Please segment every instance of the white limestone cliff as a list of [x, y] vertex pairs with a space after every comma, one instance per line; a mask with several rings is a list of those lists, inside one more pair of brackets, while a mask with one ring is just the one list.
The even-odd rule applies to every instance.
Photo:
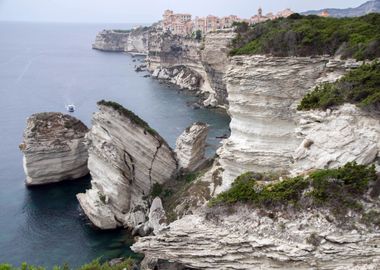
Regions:
[[162, 184], [174, 177], [177, 170], [177, 164], [173, 152], [165, 141], [143, 121], [131, 112], [115, 103], [103, 101], [99, 103], [99, 112], [94, 114], [92, 122], [93, 126], [87, 136], [89, 148], [89, 160], [88, 164], [92, 179], [92, 188], [85, 193], [76, 195], [82, 208], [94, 225], [102, 229], [112, 229], [122, 226], [133, 228], [145, 222], [149, 209], [147, 198], [150, 194], [152, 188], [155, 183]]
[[65, 180], [72, 180], [80, 178], [88, 174], [87, 162], [88, 156], [87, 148], [85, 144], [85, 135], [88, 130], [86, 126], [79, 120], [69, 115], [65, 115], [61, 113], [38, 113], [29, 117], [27, 121], [27, 126], [24, 132], [23, 141], [20, 145], [20, 149], [23, 153], [23, 164], [26, 177], [26, 185], [39, 185], [59, 182]]
[[145, 254], [142, 270], [153, 269], [161, 270], [166, 268], [154, 268], [159, 259], [177, 263], [192, 269], [205, 269], [209, 270], [230, 269], [283, 269], [306, 270], [312, 269], [325, 270], [375, 270], [380, 268], [380, 231], [374, 227], [366, 226], [359, 222], [358, 218], [352, 217], [350, 221], [351, 228], [343, 228], [331, 221], [329, 213], [322, 210], [298, 211], [297, 213], [284, 211], [262, 214], [266, 211], [255, 210], [246, 206], [235, 206], [228, 209], [200, 209], [198, 212], [171, 223], [168, 229], [160, 231], [157, 236], [142, 238], [131, 247], [133, 251]]
[[191, 172], [197, 170], [205, 161], [205, 156], [206, 140], [208, 133], [208, 124], [198, 122], [193, 124], [184, 131], [178, 138], [176, 142], [176, 147], [175, 151], [179, 166], [179, 170], [180, 169], [187, 172]]
[[150, 27], [139, 27], [132, 30], [104, 30], [98, 33], [94, 42], [91, 48], [103, 51], [118, 52], [128, 52], [142, 54], [147, 54]]
[[311, 90], [319, 83], [325, 81], [333, 81], [340, 77], [351, 67], [357, 66], [357, 62], [349, 61], [341, 61], [320, 57], [298, 57], [286, 58], [259, 56], [241, 57], [234, 57], [226, 76], [229, 107], [229, 113], [232, 119], [230, 124], [231, 136], [223, 142], [223, 146], [218, 151], [220, 162], [224, 170], [223, 177], [223, 190], [229, 188], [233, 180], [239, 175], [248, 171], [261, 172], [276, 171], [282, 174], [288, 174], [293, 164], [293, 154], [303, 140], [295, 135], [298, 119], [296, 107], [304, 95]]
[[[235, 33], [229, 30], [205, 34], [204, 41], [198, 41], [194, 39], [177, 36], [156, 29], [150, 32], [148, 54], [147, 61], [149, 70], [156, 75], [164, 72], [167, 80], [183, 88], [194, 90], [199, 90], [205, 97], [204, 106], [221, 107], [226, 107], [227, 103], [227, 99], [226, 86], [223, 78], [229, 62], [228, 55], [230, 42], [235, 37]], [[178, 80], [178, 76], [169, 72], [165, 72], [168, 69], [174, 69], [180, 67], [185, 67], [188, 73], [194, 73], [192, 77], [197, 78], [198, 85], [190, 84], [186, 83], [182, 83], [182, 80]], [[161, 76], [152, 76], [159, 78]]]
[[302, 173], [316, 169], [337, 168], [349, 162], [355, 162], [366, 165], [374, 163], [379, 156], [380, 150], [380, 118], [379, 114], [367, 112], [351, 104], [346, 104], [341, 107], [325, 111], [315, 110], [298, 113], [301, 117], [296, 131], [299, 138], [303, 139], [302, 143], [297, 149], [294, 155], [294, 159], [295, 163], [292, 170], [293, 174]]

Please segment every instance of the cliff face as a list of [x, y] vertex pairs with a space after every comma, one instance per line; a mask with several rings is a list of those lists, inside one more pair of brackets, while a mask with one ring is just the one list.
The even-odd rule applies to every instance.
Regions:
[[325, 81], [334, 81], [352, 68], [359, 65], [355, 61], [338, 61], [326, 58], [279, 58], [259, 56], [246, 57], [234, 57], [226, 76], [229, 107], [231, 118], [231, 136], [218, 151], [220, 158], [210, 170], [193, 182], [187, 195], [179, 201], [175, 211], [182, 218], [172, 223], [154, 237], [142, 238], [132, 247], [134, 251], [145, 253], [144, 269], [158, 269], [160, 260], [167, 260], [193, 269], [321, 269], [326, 270], [339, 269], [377, 269], [380, 264], [380, 233], [378, 224], [365, 224], [366, 215], [370, 215], [371, 222], [375, 221], [379, 207], [378, 181], [371, 187], [371, 191], [362, 198], [362, 215], [350, 210], [346, 215], [343, 223], [331, 214], [331, 210], [321, 207], [304, 209], [280, 208], [258, 208], [241, 205], [211, 208], [204, 205], [210, 198], [229, 187], [236, 176], [249, 171], [258, 172], [277, 172], [281, 174], [305, 174], [317, 168], [336, 168], [352, 161], [362, 164], [375, 164], [378, 172], [380, 125], [379, 114], [366, 112], [352, 105], [346, 104], [333, 110], [297, 112], [296, 108], [301, 98], [318, 84]]
[[92, 46], [93, 49], [104, 51], [118, 52], [122, 52], [125, 50], [125, 46], [128, 42], [129, 33], [127, 32], [118, 32], [111, 30], [104, 30], [97, 34], [95, 41]]
[[149, 32], [150, 28], [146, 27], [141, 27], [136, 29], [128, 31], [112, 30], [104, 30], [99, 33], [96, 37], [94, 44], [92, 45], [93, 49], [105, 51], [118, 52], [126, 52], [146, 54], [148, 46]]
[[28, 118], [26, 130], [24, 132], [24, 139], [20, 147], [24, 155], [23, 162], [27, 185], [38, 185], [52, 183], [67, 180], [77, 179], [88, 174], [87, 163], [88, 153], [84, 141], [85, 134], [88, 130], [86, 126], [79, 120], [71, 116], [58, 113], [40, 113], [35, 114]]
[[99, 112], [95, 113], [92, 120], [93, 126], [87, 136], [89, 148], [89, 160], [88, 164], [92, 178], [92, 188], [85, 193], [76, 195], [80, 204], [86, 214], [94, 225], [102, 229], [111, 229], [121, 226], [133, 227], [145, 222], [149, 209], [148, 203], [144, 197], [149, 196], [154, 183], [162, 184], [176, 175], [177, 165], [173, 152], [164, 140], [139, 118], [117, 104], [104, 102], [99, 104]]
[[205, 36], [203, 43], [196, 40], [177, 36], [169, 33], [164, 33], [159, 30], [155, 30], [150, 33], [149, 44], [149, 51], [147, 60], [149, 71], [159, 73], [164, 69], [173, 68], [180, 66], [187, 68], [197, 75], [194, 76], [200, 78], [199, 90], [206, 95], [205, 106], [225, 106], [227, 102], [226, 97], [227, 97], [226, 88], [223, 78], [225, 72], [228, 64], [228, 45], [236, 34], [232, 32], [222, 32], [210, 33]]
[[272, 217], [263, 215], [259, 211], [246, 207], [242, 206], [228, 209], [204, 209], [192, 215], [187, 216], [170, 224], [170, 230], [164, 230], [154, 237], [141, 238], [137, 243], [132, 246], [132, 250], [145, 254], [145, 261], [149, 261], [143, 269], [166, 269], [164, 268], [154, 268], [158, 258], [182, 264], [192, 269], [292, 269], [305, 270], [310, 269], [333, 270], [353, 269], [360, 270], [373, 270], [378, 269], [380, 262], [380, 234], [378, 230], [368, 228], [352, 217], [350, 224], [354, 229], [344, 229], [336, 225], [329, 220], [329, 214], [322, 211], [314, 211], [291, 213], [285, 211], [272, 213]]
[[231, 135], [219, 150], [220, 162], [224, 170], [223, 177], [223, 189], [228, 188], [236, 177], [248, 171], [261, 172], [274, 171], [288, 175], [293, 163], [293, 154], [303, 140], [295, 135], [298, 119], [296, 108], [301, 98], [316, 85], [323, 81], [334, 81], [346, 72], [350, 66], [356, 66], [356, 62], [346, 61], [336, 61], [325, 58], [283, 58], [259, 56], [251, 57], [234, 57], [226, 76], [229, 107], [229, 113], [232, 119], [230, 126], [231, 130]]
[[299, 138], [304, 140], [297, 149], [294, 155], [294, 163], [292, 172], [295, 174], [309, 171], [315, 169], [336, 168], [348, 162], [356, 161], [357, 163], [366, 165], [374, 163], [379, 156], [380, 150], [380, 118], [378, 114], [367, 112], [362, 110], [351, 104], [346, 104], [335, 110], [300, 112], [300, 118], [296, 131]]

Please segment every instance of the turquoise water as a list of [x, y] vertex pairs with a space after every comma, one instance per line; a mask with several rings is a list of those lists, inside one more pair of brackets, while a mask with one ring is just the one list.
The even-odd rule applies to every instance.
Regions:
[[98, 257], [109, 258], [135, 255], [129, 250], [132, 240], [127, 231], [102, 232], [93, 228], [82, 214], [74, 195], [90, 187], [89, 177], [79, 181], [29, 189], [25, 188], [22, 164], [22, 156], [18, 149], [27, 117], [32, 113], [46, 111], [58, 111], [65, 112], [65, 104], [72, 103], [76, 104], [77, 110], [74, 115], [89, 125], [98, 100], [104, 99], [117, 101], [141, 116], [173, 146], [177, 137], [187, 126], [196, 121], [204, 121], [211, 125], [208, 152], [211, 156], [220, 142], [214, 137], [228, 133], [229, 118], [224, 114], [203, 109], [195, 110], [188, 105], [196, 101], [196, 98], [147, 78], [143, 78], [144, 73], [135, 73], [133, 69], [135, 63], [130, 56], [118, 53], [106, 53], [92, 50], [91, 45], [97, 32], [105, 28], [130, 28], [132, 25], [96, 25], [53, 24], [0, 23], [0, 128], [0, 263], [5, 262], [19, 264], [24, 261], [48, 267], [66, 262], [75, 267]]

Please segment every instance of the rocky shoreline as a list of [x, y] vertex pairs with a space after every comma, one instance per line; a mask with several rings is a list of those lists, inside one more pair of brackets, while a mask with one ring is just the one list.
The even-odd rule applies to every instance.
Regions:
[[[315, 109], [304, 111], [296, 110], [302, 98], [317, 86], [327, 82], [334, 82], [363, 63], [351, 59], [345, 60], [325, 56], [303, 57], [277, 57], [260, 55], [228, 57], [228, 45], [235, 35], [230, 30], [207, 34], [202, 42], [165, 33], [155, 27], [126, 31], [104, 31], [98, 35], [94, 48], [101, 50], [146, 53], [146, 66], [135, 67], [137, 72], [147, 69], [156, 78], [204, 96], [203, 106], [227, 108], [231, 119], [231, 136], [225, 140], [212, 161], [207, 161], [204, 156], [208, 126], [203, 123], [195, 123], [186, 129], [177, 140], [176, 149], [171, 149], [162, 137], [143, 120], [116, 102], [100, 101], [89, 131], [81, 126], [80, 149], [88, 149], [88, 168], [92, 177], [91, 189], [76, 196], [84, 212], [95, 226], [101, 229], [129, 228], [138, 239], [131, 249], [145, 255], [141, 269], [337, 269], [377, 270], [380, 265], [380, 196], [380, 121], [378, 112], [364, 110], [353, 104], [343, 104], [324, 110]], [[311, 201], [311, 196], [316, 193], [322, 201], [330, 199], [329, 186], [337, 193], [347, 182], [356, 200], [343, 200], [343, 205], [332, 205], [337, 209], [347, 209], [338, 220], [332, 208]], [[230, 189], [235, 197], [253, 196], [258, 202], [260, 191], [267, 196], [260, 204], [228, 197], [224, 204], [214, 206], [211, 201]], [[372, 174], [371, 182], [351, 168], [357, 166], [363, 170], [368, 167]], [[26, 157], [34, 154], [27, 139], [21, 147]], [[351, 174], [343, 176], [333, 170], [342, 168], [348, 165]], [[28, 130], [35, 128], [28, 124], [25, 138], [36, 140]], [[52, 137], [62, 134], [62, 123]], [[310, 179], [313, 172], [319, 177], [314, 183]], [[42, 127], [52, 126], [45, 117]], [[323, 180], [323, 175], [334, 172], [333, 176]], [[53, 144], [44, 137], [41, 144]], [[252, 178], [241, 177], [248, 173]]]

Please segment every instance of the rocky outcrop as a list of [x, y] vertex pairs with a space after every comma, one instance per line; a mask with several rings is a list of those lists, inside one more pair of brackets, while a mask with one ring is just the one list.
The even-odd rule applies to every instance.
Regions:
[[147, 54], [150, 27], [141, 27], [131, 30], [104, 30], [97, 34], [94, 44], [91, 46], [95, 49], [103, 51], [120, 52], [128, 52], [142, 54]]
[[92, 178], [92, 187], [83, 194], [78, 194], [77, 197], [82, 208], [94, 225], [102, 229], [112, 229], [122, 226], [133, 228], [140, 224], [145, 223], [149, 208], [149, 204], [147, 200], [155, 183], [162, 184], [174, 177], [177, 170], [177, 164], [172, 150], [164, 140], [140, 118], [116, 103], [101, 101], [99, 105], [99, 112], [94, 114], [92, 122], [93, 126], [87, 136], [89, 148], [89, 160], [88, 164]]
[[169, 68], [186, 67], [187, 70], [192, 70], [198, 79], [199, 85], [191, 85], [188, 87], [181, 80], [175, 79], [176, 75], [171, 75], [170, 72], [166, 72], [169, 80], [173, 83], [185, 88], [198, 90], [205, 95], [204, 106], [225, 106], [227, 103], [227, 98], [226, 86], [223, 80], [224, 75], [228, 65], [228, 54], [229, 50], [228, 45], [235, 36], [235, 33], [230, 31], [222, 31], [213, 33], [209, 33], [204, 37], [204, 41], [198, 41], [194, 39], [177, 36], [157, 29], [150, 32], [149, 47], [149, 52], [147, 60], [149, 68], [155, 75]]
[[197, 122], [192, 125], [185, 130], [178, 138], [176, 142], [176, 148], [175, 150], [180, 169], [185, 172], [189, 172], [196, 171], [205, 161], [205, 154], [206, 140], [208, 133], [208, 125], [204, 123]]
[[223, 183], [224, 189], [229, 188], [233, 180], [242, 173], [250, 171], [259, 172], [276, 171], [281, 174], [288, 174], [293, 164], [293, 154], [303, 140], [295, 135], [298, 119], [296, 108], [302, 97], [319, 83], [326, 81], [334, 81], [341, 76], [351, 67], [356, 67], [358, 63], [351, 61], [338, 61], [322, 57], [312, 58], [285, 58], [258, 56], [243, 57], [234, 57], [226, 76], [229, 106], [229, 113], [232, 119], [230, 124], [231, 135], [219, 150], [220, 162], [224, 170], [223, 177]]
[[200, 85], [202, 84], [203, 78], [199, 74], [188, 68], [184, 66], [172, 66], [174, 67], [162, 68], [157, 68], [153, 71], [152, 76], [154, 78], [165, 81], [178, 86], [182, 89], [193, 90], [199, 90]]
[[93, 49], [95, 49], [103, 51], [120, 52], [124, 52], [125, 51], [125, 47], [128, 42], [129, 35], [129, 31], [106, 30], [105, 30], [104, 30], [97, 34], [95, 41], [92, 46]]
[[205, 36], [204, 43], [202, 50], [201, 49], [202, 65], [203, 65], [211, 88], [210, 95], [214, 97], [214, 100], [209, 100], [207, 105], [213, 106], [217, 105], [227, 107], [228, 103], [228, 96], [226, 84], [224, 80], [224, 77], [227, 71], [230, 61], [228, 54], [230, 50], [229, 46], [231, 42], [235, 37], [236, 33], [230, 30], [224, 31], [210, 33]]
[[72, 180], [80, 178], [88, 174], [87, 162], [88, 156], [87, 148], [83, 141], [88, 130], [86, 126], [79, 120], [71, 116], [53, 112], [51, 113], [42, 113], [34, 114], [28, 118], [26, 130], [24, 132], [24, 138], [20, 148], [24, 155], [23, 162], [27, 185], [39, 185], [59, 182], [65, 180]]
[[[161, 231], [157, 236], [139, 239], [137, 243], [132, 246], [133, 251], [146, 254], [144, 261], [154, 261], [160, 259], [175, 262], [194, 269], [300, 269], [341, 270], [345, 269], [368, 270], [376, 270], [380, 265], [380, 230], [364, 225], [353, 216], [348, 227], [344, 228], [337, 226], [331, 219], [330, 215], [322, 210], [313, 210], [294, 213], [295, 212], [280, 211], [264, 214], [266, 211], [258, 211], [245, 206], [240, 206], [227, 209], [202, 209], [193, 215], [189, 215], [170, 224], [170, 229]], [[153, 264], [143, 263], [145, 269], [154, 269], [147, 267]]]
[[335, 168], [339, 167], [349, 162], [355, 161], [360, 164], [372, 164], [375, 160], [379, 158], [380, 146], [380, 118], [378, 114], [366, 112], [351, 104], [346, 104], [337, 109], [322, 111], [317, 110], [298, 113], [301, 117], [296, 131], [298, 136], [304, 140], [294, 154], [295, 163], [293, 167], [293, 174], [306, 172], [314, 169]]
[[157, 196], [153, 201], [149, 211], [148, 217], [148, 221], [146, 223], [138, 225], [132, 232], [132, 236], [140, 236], [142, 237], [147, 236], [152, 233], [157, 234], [161, 230], [167, 226], [167, 220], [165, 211], [163, 207], [161, 199]]

